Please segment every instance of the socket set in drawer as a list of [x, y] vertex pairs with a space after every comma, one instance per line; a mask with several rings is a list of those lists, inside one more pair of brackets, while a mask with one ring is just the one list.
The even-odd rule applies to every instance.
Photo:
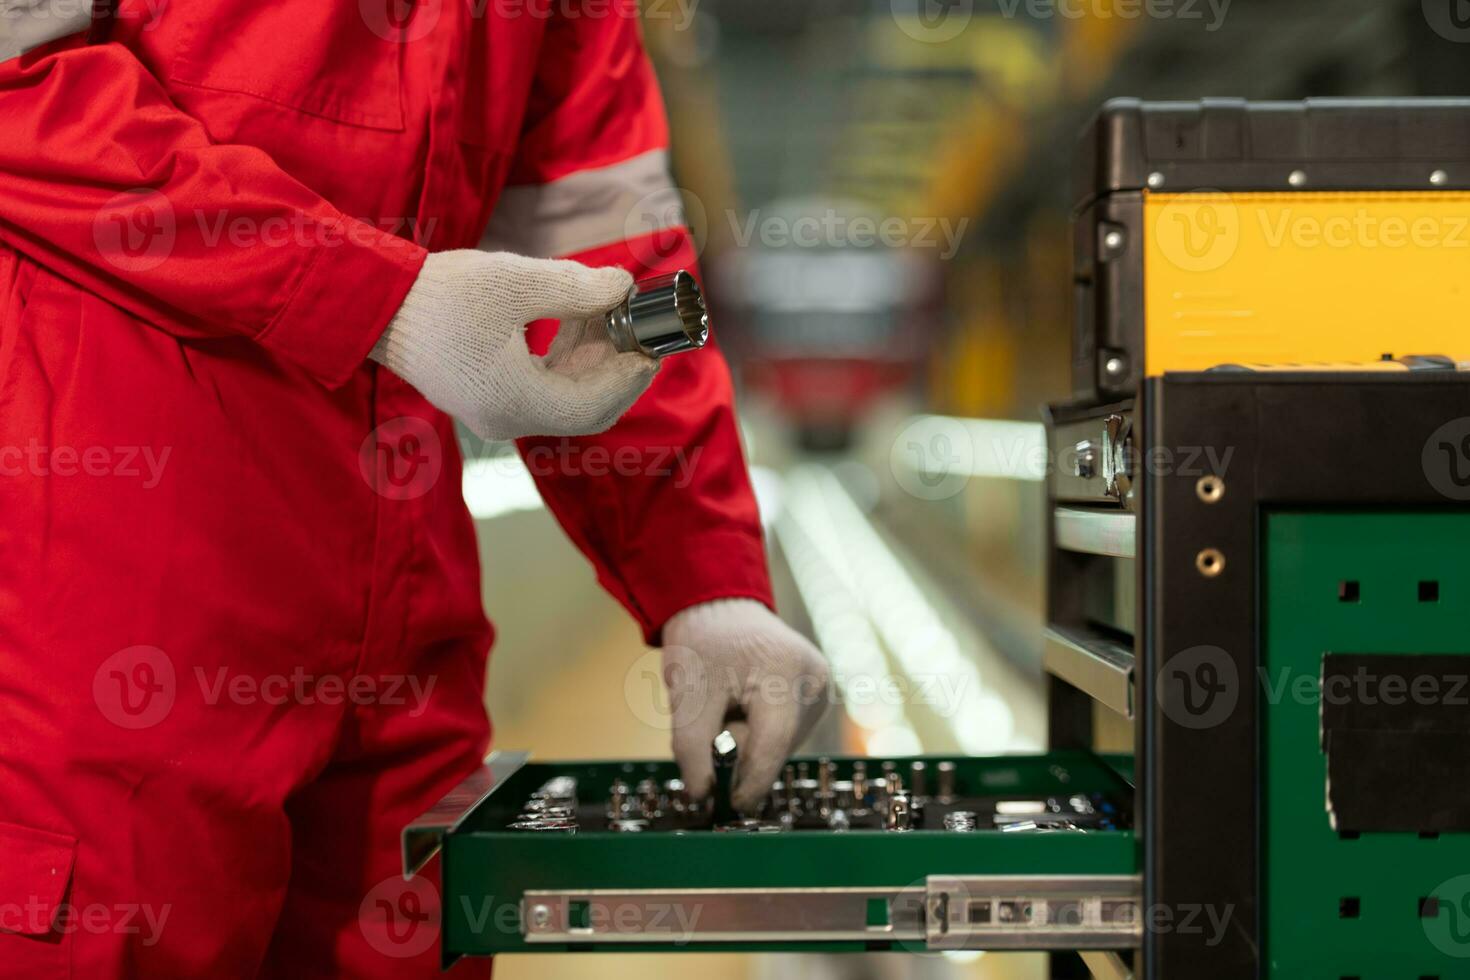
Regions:
[[504, 829], [525, 833], [570, 833], [602, 830], [618, 833], [687, 833], [705, 831], [747, 833], [866, 830], [900, 832], [929, 829], [960, 833], [994, 830], [1010, 833], [1113, 831], [1127, 825], [1127, 803], [1102, 792], [1032, 795], [984, 792], [984, 787], [969, 787], [963, 795], [958, 787], [956, 762], [943, 759], [932, 766], [924, 760], [882, 761], [871, 774], [866, 760], [839, 762], [823, 758], [789, 764], [759, 808], [748, 816], [721, 815], [715, 799], [692, 802], [681, 778], [644, 776], [635, 781], [615, 772], [606, 786], [559, 773], [527, 796], [520, 812], [509, 816]]
[[[443, 957], [557, 950], [653, 950], [1090, 949], [1129, 948], [1137, 942], [1137, 850], [1132, 828], [1131, 759], [1080, 752], [988, 758], [794, 758], [756, 813], [735, 814], [717, 800], [692, 801], [670, 762], [529, 762], [524, 754], [494, 753], [478, 773], [404, 832], [405, 873], [412, 874], [441, 851]], [[992, 918], [984, 910], [1010, 910]]]

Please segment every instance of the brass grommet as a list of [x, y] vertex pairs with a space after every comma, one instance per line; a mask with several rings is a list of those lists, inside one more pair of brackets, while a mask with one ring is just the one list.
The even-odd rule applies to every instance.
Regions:
[[1208, 504], [1216, 503], [1222, 498], [1225, 492], [1225, 483], [1220, 477], [1212, 475], [1205, 475], [1198, 480], [1195, 487], [1196, 494], [1201, 501]]
[[1216, 548], [1207, 548], [1200, 551], [1196, 557], [1196, 567], [1201, 574], [1208, 578], [1217, 577], [1224, 569], [1226, 562], [1225, 556]]

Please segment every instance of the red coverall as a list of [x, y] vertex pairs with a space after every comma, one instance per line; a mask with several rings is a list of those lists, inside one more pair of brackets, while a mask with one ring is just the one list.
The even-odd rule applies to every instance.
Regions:
[[[475, 767], [490, 741], [482, 694], [491, 631], [482, 610], [473, 526], [462, 502], [460, 461], [451, 421], [366, 356], [431, 251], [488, 244], [650, 273], [691, 266], [696, 256], [682, 228], [667, 228], [666, 123], [632, 8], [617, 0], [278, 0], [127, 0], [107, 17], [80, 0], [33, 0], [29, 13], [53, 19], [7, 29], [40, 41], [0, 55], [0, 551], [0, 977], [415, 977], [437, 972], [435, 874], [422, 886], [400, 880], [398, 830]], [[764, 557], [721, 356], [712, 349], [669, 359], [649, 393], [609, 434], [547, 446], [532, 467], [551, 509], [651, 639], [673, 611], [720, 596], [770, 597]], [[692, 485], [667, 460], [673, 450], [698, 455]]]

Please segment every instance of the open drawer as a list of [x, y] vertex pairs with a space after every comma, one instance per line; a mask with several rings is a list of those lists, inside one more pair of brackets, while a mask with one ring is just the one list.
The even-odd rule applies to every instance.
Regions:
[[[608, 813], [611, 787], [677, 779], [677, 769], [668, 762], [528, 763], [526, 754], [497, 752], [453, 793], [403, 832], [405, 876], [415, 873], [438, 851], [442, 852], [443, 912], [441, 939], [445, 963], [466, 955], [572, 950], [739, 950], [832, 951], [971, 949], [1122, 949], [1136, 947], [1141, 933], [1139, 861], [1131, 820], [1130, 760], [1075, 752], [984, 758], [890, 760], [901, 774], [924, 762], [932, 780], [944, 761], [945, 782], [917, 800], [924, 815], [910, 832], [877, 828], [857, 815], [845, 831], [799, 823], [769, 832], [727, 832], [710, 829], [708, 815], [649, 821], [639, 832], [610, 831]], [[576, 779], [575, 832], [513, 830], [534, 795], [557, 776]], [[838, 758], [827, 762], [828, 779], [850, 788], [856, 762], [882, 780], [883, 761]], [[959, 809], [975, 814], [974, 829], [944, 829], [942, 817]]]

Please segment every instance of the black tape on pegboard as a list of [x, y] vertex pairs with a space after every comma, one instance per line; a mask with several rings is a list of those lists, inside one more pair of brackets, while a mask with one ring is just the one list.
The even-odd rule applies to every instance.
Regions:
[[1351, 832], [1470, 832], [1470, 685], [1470, 655], [1412, 654], [1327, 654], [1323, 657], [1321, 714], [1323, 750], [1327, 757], [1327, 804], [1336, 830]]

